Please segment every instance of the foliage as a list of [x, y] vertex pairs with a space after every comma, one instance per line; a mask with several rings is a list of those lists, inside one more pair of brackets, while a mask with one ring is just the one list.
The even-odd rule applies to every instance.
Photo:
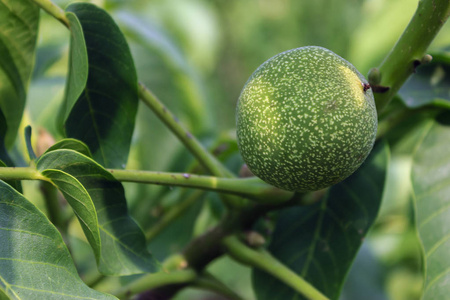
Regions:
[[[422, 0], [414, 14], [416, 0], [377, 1], [176, 1], [94, 1], [90, 3], [61, 0], [4, 0], [0, 2], [0, 241], [0, 299], [127, 299], [131, 297], [174, 299], [206, 299], [211, 291], [230, 299], [357, 299], [444, 299], [449, 292], [450, 260], [449, 253], [450, 162], [446, 140], [450, 139], [449, 26], [444, 24], [450, 14], [450, 4], [445, 0]], [[376, 146], [364, 164], [350, 178], [325, 190], [307, 193], [294, 193], [278, 189], [248, 175], [238, 150], [235, 134], [235, 103], [248, 76], [269, 57], [286, 50], [312, 44], [327, 47], [353, 63], [363, 73], [371, 72], [369, 78], [374, 92], [379, 122]]]

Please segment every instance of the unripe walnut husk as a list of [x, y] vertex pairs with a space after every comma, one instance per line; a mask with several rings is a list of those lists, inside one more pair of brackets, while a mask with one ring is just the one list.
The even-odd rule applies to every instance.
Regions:
[[374, 145], [377, 128], [377, 114], [372, 91], [366, 79], [348, 62], [331, 51], [321, 47], [309, 46], [286, 51], [275, 56], [264, 63], [254, 72], [245, 85], [239, 98], [236, 113], [238, 146], [245, 162], [253, 174], [270, 184], [282, 189], [302, 192], [318, 190], [340, 182], [352, 174], [364, 162]]

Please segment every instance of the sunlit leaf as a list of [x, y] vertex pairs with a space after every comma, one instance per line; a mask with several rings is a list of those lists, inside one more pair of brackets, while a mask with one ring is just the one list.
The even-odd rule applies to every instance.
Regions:
[[[331, 299], [338, 299], [341, 290], [347, 274], [366, 234], [375, 220], [380, 206], [389, 156], [387, 144], [382, 143], [377, 145], [366, 161], [357, 172], [344, 181], [332, 187], [325, 199], [309, 207], [289, 208], [280, 214], [275, 231], [273, 235], [269, 250], [273, 255], [305, 279]], [[304, 299], [293, 290], [276, 279], [260, 271], [254, 270], [253, 276], [254, 288], [258, 299]]]
[[80, 141], [79, 140], [67, 138], [60, 141], [48, 148], [46, 152], [48, 152], [60, 149], [70, 149], [78, 152], [88, 157], [92, 158], [92, 155], [87, 145]]
[[[73, 150], [65, 149], [49, 151], [37, 161], [37, 168], [46, 176], [61, 190], [79, 218], [86, 235], [96, 254], [100, 272], [109, 275], [127, 275], [139, 273], [157, 271], [159, 267], [157, 262], [147, 250], [144, 234], [132, 218], [128, 215], [127, 205], [122, 185], [107, 170], [91, 159]], [[100, 233], [100, 241], [97, 240], [97, 229]], [[92, 202], [95, 207], [96, 213], [92, 211]]]
[[71, 57], [69, 65], [69, 76], [64, 107], [61, 112], [67, 136], [81, 140], [87, 144], [92, 153], [95, 160], [106, 167], [123, 168], [127, 162], [131, 139], [133, 133], [138, 104], [137, 87], [137, 77], [130, 51], [127, 43], [122, 33], [108, 13], [92, 4], [84, 3], [73, 3], [66, 8], [72, 34], [71, 43]]
[[25, 299], [29, 300], [52, 299], [118, 299], [110, 295], [104, 294], [89, 288], [79, 277], [68, 250], [59, 232], [50, 222], [43, 213], [20, 194], [2, 181], [0, 181], [0, 237], [1, 243], [0, 252], [0, 299], [4, 299], [1, 295], [5, 293], [11, 299]]
[[450, 196], [450, 159], [448, 143], [450, 139], [450, 112], [439, 115], [436, 120], [429, 122], [427, 127], [428, 131], [423, 136], [423, 140], [419, 145], [413, 158], [412, 181], [415, 195], [416, 219], [419, 235], [424, 251], [425, 271], [424, 300], [447, 299], [450, 292]]
[[4, 138], [5, 144], [8, 148], [14, 143], [25, 105], [28, 82], [31, 75], [37, 35], [39, 16], [39, 7], [31, 1], [27, 0], [2, 0], [0, 3], [0, 108], [3, 112], [5, 117], [8, 129]]

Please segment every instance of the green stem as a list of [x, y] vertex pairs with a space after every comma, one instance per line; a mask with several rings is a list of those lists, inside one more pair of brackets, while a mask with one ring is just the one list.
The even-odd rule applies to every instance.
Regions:
[[382, 63], [379, 69], [381, 76], [380, 86], [389, 87], [389, 90], [383, 93], [375, 93], [376, 103], [379, 115], [396, 94], [405, 81], [415, 72], [415, 68], [420, 64], [425, 52], [437, 34], [448, 18], [450, 13], [450, 1], [446, 0], [420, 0], [418, 7], [413, 17], [397, 43]]
[[216, 176], [221, 176], [234, 177], [234, 175], [228, 170], [210, 153], [202, 145], [189, 131], [185, 129], [175, 116], [164, 105], [155, 95], [142, 84], [139, 84], [138, 93], [140, 98], [157, 116], [177, 137], [195, 157], [203, 167], [204, 167], [212, 174]]
[[162, 272], [158, 273], [149, 274], [144, 276], [140, 278], [128, 285], [123, 287], [117, 291], [112, 293], [117, 297], [121, 299], [153, 289], [158, 287], [170, 285], [186, 284], [192, 282], [196, 279], [197, 275], [196, 271], [189, 269], [180, 270], [169, 273]]
[[191, 268], [187, 268], [187, 263], [184, 256], [175, 253], [167, 258], [162, 265], [162, 271], [158, 273], [147, 274], [113, 292], [114, 295], [121, 299], [150, 290], [159, 288], [163, 288], [168, 285], [172, 285], [180, 287], [197, 279], [197, 272]]
[[49, 179], [43, 176], [39, 171], [34, 168], [30, 167], [3, 167], [1, 168], [0, 169], [0, 179], [3, 180], [38, 180], [49, 181]]
[[[110, 172], [118, 181], [165, 185], [195, 188], [236, 195], [246, 197], [254, 200], [262, 204], [273, 204], [285, 202], [294, 196], [292, 192], [281, 190], [270, 185], [255, 177], [249, 178], [223, 178], [219, 177], [195, 175], [186, 173], [178, 173], [143, 171], [131, 170], [111, 169]], [[0, 170], [0, 179], [5, 180], [37, 180], [50, 181], [45, 177], [38, 171], [31, 167], [14, 168], [2, 167]]]
[[168, 272], [166, 273], [184, 269], [189, 265], [186, 259], [183, 255], [179, 254], [174, 254], [165, 259], [165, 260], [162, 267], [163, 271]]
[[[133, 182], [155, 184], [196, 188], [224, 193], [232, 194], [249, 198], [257, 201], [260, 203], [278, 203], [286, 201], [293, 196], [293, 192], [286, 191], [278, 189], [270, 185], [255, 177], [247, 178], [229, 178], [195, 175], [184, 173], [155, 172], [149, 171], [121, 170], [115, 169], [110, 171], [115, 178], [119, 181], [126, 182]], [[1, 179], [1, 171], [0, 176]]]
[[243, 298], [241, 297], [228, 287], [220, 281], [211, 275], [209, 274], [202, 274], [192, 283], [192, 287], [196, 287], [202, 289], [212, 291], [216, 293], [226, 297], [226, 299], [233, 300], [243, 300]]
[[[235, 175], [231, 172], [215, 157], [208, 151], [203, 146], [189, 131], [185, 129], [179, 121], [157, 97], [141, 83], [139, 83], [138, 92], [139, 97], [176, 136], [207, 171], [214, 176], [235, 178]], [[240, 207], [246, 204], [241, 198], [229, 195], [222, 195], [221, 197], [226, 205], [230, 207]]]
[[243, 243], [235, 236], [229, 236], [224, 238], [222, 242], [225, 247], [227, 252], [231, 257], [244, 264], [258, 268], [274, 276], [301, 294], [308, 299], [313, 300], [328, 300], [328, 298], [302, 278], [264, 250], [256, 250], [249, 247]]
[[151, 241], [155, 237], [169, 225], [180, 216], [188, 209], [203, 195], [204, 191], [195, 191], [180, 203], [174, 205], [164, 214], [160, 220], [145, 232], [147, 242]]
[[65, 14], [64, 10], [49, 0], [31, 0], [38, 5], [49, 14], [58, 20], [65, 26], [69, 29], [69, 22]]

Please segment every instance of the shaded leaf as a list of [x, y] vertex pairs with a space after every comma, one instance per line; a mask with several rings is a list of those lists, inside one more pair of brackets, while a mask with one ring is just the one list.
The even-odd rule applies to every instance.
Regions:
[[[199, 219], [199, 215], [203, 205], [203, 194], [197, 194], [198, 190], [191, 193], [182, 192], [178, 202], [173, 204], [165, 213], [166, 214], [170, 214], [174, 206], [178, 209], [183, 206], [185, 211], [166, 225], [161, 232], [156, 235], [151, 236], [149, 242], [149, 248], [152, 249], [152, 253], [160, 260], [164, 260], [171, 254], [182, 251], [185, 246], [193, 239], [195, 222]], [[160, 226], [161, 223], [157, 222], [154, 226]], [[188, 198], [195, 199], [192, 201], [188, 200]], [[188, 206], [184, 205], [189, 202]], [[164, 218], [164, 216], [160, 220]]]
[[111, 17], [103, 10], [91, 4], [85, 3], [74, 3], [66, 8], [72, 34], [71, 43], [71, 57], [69, 65], [69, 75], [65, 103], [61, 112], [67, 136], [81, 140], [87, 144], [92, 153], [95, 160], [106, 167], [123, 168], [127, 162], [131, 139], [133, 133], [138, 104], [137, 87], [137, 75], [128, 45], [122, 33]]
[[49, 152], [60, 149], [70, 149], [78, 152], [88, 157], [92, 158], [92, 155], [89, 149], [86, 144], [85, 144], [81, 141], [74, 139], [66, 138], [56, 143], [50, 147], [48, 148], [46, 152]]
[[[15, 165], [14, 164], [7, 152], [4, 142], [4, 138], [7, 131], [7, 127], [6, 120], [2, 112], [1, 107], [0, 110], [0, 167], [12, 167]], [[22, 192], [22, 187], [20, 181], [16, 180], [11, 180], [6, 182], [20, 192]]]
[[413, 157], [412, 177], [413, 189], [415, 194], [416, 220], [420, 239], [424, 250], [425, 270], [425, 282], [423, 299], [446, 299], [450, 292], [450, 221], [450, 159], [448, 143], [450, 139], [450, 113], [446, 112], [427, 124], [428, 131], [423, 135], [423, 139]]
[[[331, 299], [338, 299], [341, 290], [347, 274], [366, 234], [376, 218], [381, 202], [389, 154], [387, 144], [381, 143], [376, 146], [365, 162], [357, 172], [344, 181], [332, 187], [325, 199], [309, 207], [299, 207], [286, 209], [280, 214], [269, 249], [274, 256], [297, 273]], [[273, 277], [254, 269], [253, 276], [254, 289], [258, 299], [304, 299], [296, 292]]]
[[353, 300], [357, 299], [372, 300], [389, 300], [384, 289], [384, 281], [385, 275], [380, 261], [375, 257], [369, 244], [366, 241], [361, 247], [349, 273], [341, 294], [340, 300]]
[[4, 166], [13, 166], [13, 163], [7, 152], [4, 139], [6, 135], [7, 129], [7, 124], [1, 108], [0, 109], [0, 160], [4, 162]]
[[[157, 271], [159, 267], [157, 262], [147, 250], [143, 232], [129, 215], [123, 187], [107, 170], [91, 159], [73, 150], [61, 149], [48, 152], [38, 160], [37, 167], [44, 176], [48, 176], [67, 198], [69, 203], [80, 202], [79, 207], [74, 206], [74, 210], [82, 222], [86, 223], [83, 228], [97, 256], [100, 272], [109, 275], [127, 275], [139, 273]], [[94, 226], [99, 228], [101, 248], [97, 243]], [[91, 200], [95, 206], [97, 220], [93, 212], [88, 212]], [[81, 202], [88, 207], [81, 207]], [[58, 170], [63, 172], [56, 172], [50, 170]], [[79, 208], [84, 209], [83, 213]]]
[[0, 108], [3, 112], [5, 117], [8, 129], [4, 138], [5, 144], [8, 148], [13, 144], [21, 121], [26, 99], [26, 91], [29, 79], [31, 75], [33, 64], [33, 58], [35, 50], [39, 17], [39, 7], [31, 1], [27, 0], [4, 0], [0, 2]]
[[2, 245], [0, 249], [0, 295], [5, 294], [11, 299], [103, 299], [116, 299], [115, 297], [90, 289], [79, 277], [68, 250], [59, 232], [50, 222], [43, 213], [19, 193], [0, 180], [0, 238]]
[[429, 63], [418, 67], [415, 74], [403, 85], [399, 93], [405, 105], [411, 108], [416, 108], [427, 105], [433, 105], [450, 109], [450, 53], [439, 54], [433, 55], [433, 60]]

